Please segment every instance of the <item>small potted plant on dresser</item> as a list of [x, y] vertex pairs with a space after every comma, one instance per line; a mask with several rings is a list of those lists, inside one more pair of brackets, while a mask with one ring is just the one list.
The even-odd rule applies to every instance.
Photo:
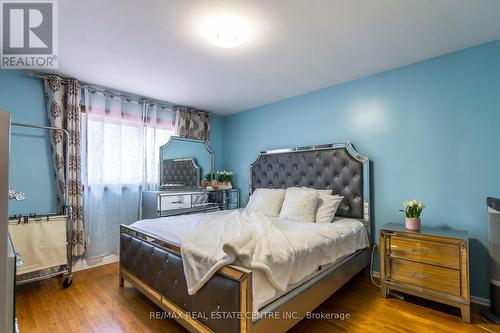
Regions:
[[406, 229], [413, 231], [419, 231], [421, 228], [421, 223], [420, 216], [425, 206], [421, 201], [414, 200], [406, 201], [406, 199], [403, 203], [404, 210], [399, 211], [405, 212], [405, 225]]
[[232, 189], [232, 180], [234, 176], [234, 174], [232, 171], [220, 170], [222, 171], [217, 171], [217, 179], [220, 184], [220, 188], [223, 189]]
[[209, 186], [211, 186], [211, 183], [214, 178], [215, 178], [213, 173], [206, 173], [204, 177], [204, 179], [201, 184], [202, 188], [206, 188], [205, 189]]

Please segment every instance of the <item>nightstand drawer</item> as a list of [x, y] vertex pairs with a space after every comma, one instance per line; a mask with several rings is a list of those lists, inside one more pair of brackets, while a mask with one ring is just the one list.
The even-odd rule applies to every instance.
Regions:
[[460, 271], [452, 269], [438, 267], [431, 265], [413, 262], [405, 260], [395, 259], [390, 259], [389, 278], [392, 281], [397, 281], [431, 290], [433, 290], [448, 294], [459, 296], [461, 295], [460, 288]]
[[438, 242], [434, 242], [417, 239], [394, 236], [390, 236], [390, 257], [406, 259], [426, 263], [452, 268], [459, 269], [459, 246], [454, 244], [450, 244]]

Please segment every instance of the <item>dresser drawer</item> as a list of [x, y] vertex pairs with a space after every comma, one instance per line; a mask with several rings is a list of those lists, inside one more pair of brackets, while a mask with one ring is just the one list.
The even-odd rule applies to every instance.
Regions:
[[452, 268], [459, 269], [459, 246], [455, 244], [451, 244], [439, 242], [433, 242], [424, 240], [395, 236], [390, 236], [390, 257], [406, 259], [426, 263]]
[[395, 259], [390, 259], [389, 278], [392, 281], [396, 281], [406, 283], [412, 285], [453, 295], [460, 296], [460, 271], [447, 268], [438, 267], [431, 265], [413, 262], [405, 260]]

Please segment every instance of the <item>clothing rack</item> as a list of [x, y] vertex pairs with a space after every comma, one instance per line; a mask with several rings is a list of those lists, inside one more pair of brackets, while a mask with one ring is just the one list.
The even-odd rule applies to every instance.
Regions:
[[[63, 284], [64, 287], [69, 287], [72, 283], [72, 276], [73, 278], [72, 270], [73, 266], [72, 245], [73, 219], [72, 208], [69, 204], [68, 188], [69, 166], [69, 151], [70, 135], [68, 131], [64, 129], [56, 127], [25, 123], [11, 122], [11, 126], [25, 128], [43, 129], [49, 131], [62, 131], [66, 138], [65, 147], [66, 151], [65, 156], [65, 171], [64, 194], [64, 205], [62, 214], [66, 215], [66, 233], [67, 255], [67, 261], [66, 268], [61, 269], [60, 271], [54, 272], [34, 278], [32, 278], [25, 282], [31, 282], [48, 278], [62, 274], [67, 274]], [[26, 221], [30, 218], [37, 217], [49, 217], [58, 214], [32, 215], [26, 217], [21, 216], [17, 217]]]

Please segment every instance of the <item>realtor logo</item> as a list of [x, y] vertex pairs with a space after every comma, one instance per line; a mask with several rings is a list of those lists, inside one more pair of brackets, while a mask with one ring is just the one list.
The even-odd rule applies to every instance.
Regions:
[[58, 49], [58, 31], [57, 0], [33, 0], [29, 1], [11, 0], [0, 0], [0, 5], [1, 31], [0, 36], [1, 40], [0, 45], [0, 68], [56, 69], [58, 64], [58, 59], [57, 55]]

